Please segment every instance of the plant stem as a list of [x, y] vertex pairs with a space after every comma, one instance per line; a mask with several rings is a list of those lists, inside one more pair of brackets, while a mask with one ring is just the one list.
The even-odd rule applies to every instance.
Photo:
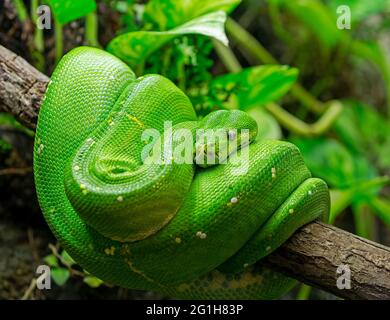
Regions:
[[18, 18], [22, 23], [26, 22], [28, 18], [28, 13], [26, 8], [23, 2], [23, 0], [13, 0], [14, 5], [17, 12]]
[[246, 49], [241, 52], [250, 60], [251, 57], [256, 59], [259, 62], [267, 64], [278, 64], [277, 60], [262, 46], [258, 40], [243, 28], [237, 22], [232, 19], [228, 17], [226, 23], [226, 30], [239, 45], [239, 49]]
[[186, 89], [186, 83], [185, 70], [185, 66], [183, 62], [182, 61], [177, 64], [177, 70], [178, 86], [181, 90], [185, 91]]
[[31, 0], [31, 16], [35, 26], [34, 41], [35, 48], [40, 52], [43, 52], [44, 48], [43, 36], [43, 32], [42, 29], [38, 28], [37, 24], [38, 16], [37, 9], [38, 11], [39, 0]]
[[335, 100], [329, 103], [329, 107], [319, 120], [313, 124], [308, 124], [291, 114], [278, 105], [274, 103], [270, 103], [266, 105], [266, 109], [276, 118], [281, 125], [287, 129], [295, 134], [302, 136], [309, 137], [318, 136], [324, 134], [333, 124], [342, 110], [342, 106], [340, 102]]
[[170, 66], [172, 54], [172, 47], [170, 46], [166, 46], [164, 49], [162, 57], [162, 62], [161, 75], [168, 77], [168, 71]]
[[242, 71], [242, 67], [234, 54], [231, 49], [225, 46], [221, 43], [218, 41], [213, 39], [213, 44], [216, 51], [223, 63], [225, 65], [229, 72], [233, 72], [234, 73]]
[[91, 46], [97, 47], [101, 47], [98, 40], [98, 19], [97, 15], [96, 10], [86, 15], [85, 26], [85, 36], [87, 43]]
[[63, 36], [62, 32], [63, 32], [62, 28], [62, 24], [60, 24], [56, 19], [55, 22], [55, 64], [57, 64], [60, 60], [62, 58], [63, 52]]
[[[228, 17], [226, 24], [226, 29], [239, 46], [240, 51], [244, 54], [248, 60], [255, 59], [257, 63], [274, 64], [278, 64], [278, 62], [261, 44], [258, 40], [243, 28], [236, 22], [232, 19]], [[299, 84], [295, 84], [291, 89], [291, 93], [306, 107], [310, 110], [316, 113], [320, 113], [324, 112], [324, 105], [314, 97], [306, 90]]]
[[282, 41], [290, 45], [293, 45], [293, 41], [294, 41], [293, 37], [288, 33], [286, 31], [283, 27], [280, 11], [280, 6], [277, 4], [271, 1], [269, 4], [269, 15], [271, 20], [271, 24], [274, 32]]
[[44, 69], [44, 59], [43, 55], [44, 49], [44, 45], [43, 30], [38, 27], [37, 23], [38, 19], [38, 15], [37, 10], [38, 10], [39, 0], [32, 0], [31, 3], [31, 17], [33, 22], [35, 26], [34, 36], [33, 41], [36, 52], [34, 52], [34, 56], [36, 60], [35, 65], [35, 66], [38, 70], [43, 71]]

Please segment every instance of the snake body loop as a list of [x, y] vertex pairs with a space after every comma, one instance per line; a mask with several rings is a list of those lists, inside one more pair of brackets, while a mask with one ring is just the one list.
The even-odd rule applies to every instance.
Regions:
[[[215, 112], [199, 122], [189, 99], [173, 83], [161, 76], [149, 75], [136, 79], [133, 72], [117, 58], [99, 49], [80, 47], [65, 55], [52, 75], [39, 116], [34, 151], [34, 171], [38, 198], [47, 222], [62, 245], [81, 266], [104, 281], [129, 288], [151, 290], [182, 298], [232, 298], [239, 299], [276, 298], [290, 288], [294, 281], [255, 263], [276, 249], [302, 225], [319, 217], [326, 219], [329, 211], [329, 194], [326, 184], [320, 179], [312, 178], [297, 148], [289, 143], [277, 141], [253, 141], [256, 134], [256, 124], [250, 117], [239, 111]], [[148, 128], [164, 134], [166, 120], [172, 123], [173, 131], [184, 128], [190, 130], [219, 128], [238, 141], [238, 148], [227, 152], [230, 160], [223, 164], [197, 166], [191, 163], [162, 162], [146, 164], [141, 156], [145, 146], [141, 136]], [[245, 152], [249, 154], [245, 174], [234, 174], [235, 164], [239, 163]], [[231, 134], [231, 129], [249, 129], [250, 145], [244, 145], [242, 137]], [[226, 145], [219, 143], [216, 154], [221, 158]], [[201, 150], [209, 151], [209, 145], [200, 145]]]

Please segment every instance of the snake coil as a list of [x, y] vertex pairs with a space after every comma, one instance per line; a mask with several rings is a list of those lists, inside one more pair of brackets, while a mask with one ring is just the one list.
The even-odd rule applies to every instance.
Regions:
[[[34, 171], [38, 198], [46, 220], [60, 243], [81, 266], [106, 282], [134, 289], [153, 290], [181, 298], [227, 299], [261, 299], [276, 298], [291, 288], [295, 281], [256, 263], [263, 257], [275, 250], [301, 226], [319, 217], [327, 219], [329, 208], [329, 194], [326, 184], [320, 179], [312, 178], [297, 148], [289, 143], [278, 141], [255, 141], [256, 125], [253, 119], [238, 110], [213, 113], [202, 121], [198, 121], [191, 103], [184, 93], [164, 77], [153, 75], [136, 78], [128, 66], [107, 52], [95, 48], [79, 47], [66, 54], [54, 71], [40, 111], [36, 133], [34, 152]], [[241, 175], [232, 174], [235, 162], [201, 168], [192, 164], [159, 163], [145, 165], [140, 155], [145, 145], [141, 138], [144, 130], [152, 128], [163, 134], [165, 121], [170, 121], [174, 128], [249, 128], [251, 144], [245, 147], [249, 154], [247, 171]], [[237, 159], [244, 151], [243, 145], [230, 155], [231, 160]]]

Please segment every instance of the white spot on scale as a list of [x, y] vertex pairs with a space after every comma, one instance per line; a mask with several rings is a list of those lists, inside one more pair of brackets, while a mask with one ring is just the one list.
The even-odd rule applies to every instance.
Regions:
[[39, 144], [38, 149], [37, 150], [38, 154], [42, 154], [44, 147], [44, 145], [43, 144]]
[[290, 214], [293, 214], [294, 213], [294, 209], [292, 208], [290, 208], [289, 211]]
[[75, 165], [74, 168], [75, 171], [79, 171], [80, 169], [81, 168], [77, 165]]
[[238, 202], [238, 198], [236, 197], [232, 197], [234, 198], [231, 198], [230, 202], [233, 204], [237, 203]]
[[270, 251], [271, 249], [270, 245], [269, 247], [268, 245], [266, 248], [266, 251]]
[[123, 197], [122, 196], [118, 196], [117, 199], [118, 202], [122, 202], [123, 201]]
[[308, 193], [309, 197], [310, 196], [313, 194], [312, 190], [309, 190]]
[[201, 231], [199, 231], [196, 233], [197, 234], [195, 235], [201, 239], [205, 239], [207, 236], [207, 234]]

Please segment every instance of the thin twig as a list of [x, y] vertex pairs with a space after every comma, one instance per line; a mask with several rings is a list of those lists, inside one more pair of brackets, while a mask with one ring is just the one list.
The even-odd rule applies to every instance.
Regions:
[[26, 290], [21, 299], [21, 300], [25, 300], [29, 299], [33, 292], [36, 287], [37, 282], [35, 278], [33, 278], [30, 283], [29, 287]]

